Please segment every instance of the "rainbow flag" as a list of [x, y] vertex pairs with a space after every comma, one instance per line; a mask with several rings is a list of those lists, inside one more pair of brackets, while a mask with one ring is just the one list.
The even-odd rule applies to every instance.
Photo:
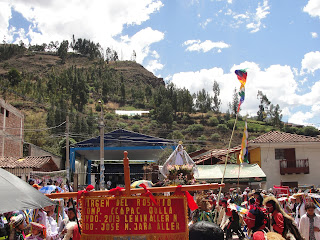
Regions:
[[247, 73], [245, 69], [240, 69], [242, 70], [236, 70], [235, 73], [237, 76], [237, 77], [241, 84], [239, 93], [240, 99], [238, 106], [237, 112], [239, 112], [241, 104], [244, 102], [245, 96], [245, 86], [247, 77]]
[[247, 121], [245, 121], [245, 125], [244, 130], [242, 141], [240, 154], [239, 155], [239, 160], [242, 165], [243, 162], [247, 162], [248, 164], [248, 136], [247, 125]]

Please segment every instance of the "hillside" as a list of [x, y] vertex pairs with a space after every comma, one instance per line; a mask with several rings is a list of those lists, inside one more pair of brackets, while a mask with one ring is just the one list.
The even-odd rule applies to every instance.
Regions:
[[[197, 107], [194, 98], [188, 90], [178, 88], [170, 84], [165, 86], [163, 79], [158, 78], [138, 63], [131, 61], [105, 61], [101, 58], [91, 58], [78, 54], [68, 53], [63, 62], [60, 57], [52, 53], [31, 51], [25, 49], [17, 54], [12, 54], [0, 61], [0, 96], [25, 114], [25, 129], [48, 129], [46, 130], [25, 132], [25, 141], [30, 142], [56, 154], [63, 155], [64, 145], [63, 139], [65, 130], [65, 121], [68, 113], [70, 120], [70, 127], [71, 137], [77, 141], [84, 140], [99, 134], [98, 123], [102, 106], [97, 102], [101, 99], [105, 118], [105, 132], [111, 131], [118, 128], [122, 128], [150, 135], [178, 140], [183, 140], [189, 152], [204, 148], [227, 148], [234, 121], [233, 115], [204, 110], [202, 113]], [[253, 119], [248, 119], [249, 140], [268, 131], [281, 129], [267, 122], [260, 122]], [[138, 117], [116, 116], [113, 111], [120, 108], [129, 110], [140, 109], [150, 110], [150, 116]], [[232, 146], [240, 145], [245, 121], [240, 115], [233, 140]], [[303, 134], [305, 130], [294, 128], [285, 128], [281, 130]]]

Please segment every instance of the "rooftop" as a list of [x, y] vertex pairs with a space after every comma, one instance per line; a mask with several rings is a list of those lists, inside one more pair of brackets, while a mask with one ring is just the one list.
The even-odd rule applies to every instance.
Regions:
[[52, 170], [58, 170], [58, 168], [54, 162], [51, 156], [29, 156], [24, 158], [12, 157], [0, 157], [0, 167], [3, 168], [35, 168], [39, 169], [43, 167], [43, 166], [47, 164], [51, 164], [53, 168]]
[[276, 131], [271, 131], [269, 132], [264, 134], [254, 139], [249, 141], [249, 145], [250, 147], [250, 143], [279, 143], [306, 142], [320, 142], [320, 138], [307, 136], [295, 134], [288, 133]]

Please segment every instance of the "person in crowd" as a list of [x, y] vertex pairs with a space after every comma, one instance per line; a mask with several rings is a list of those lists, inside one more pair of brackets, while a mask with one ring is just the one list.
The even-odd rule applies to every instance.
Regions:
[[10, 219], [11, 230], [9, 238], [9, 240], [24, 240], [25, 235], [23, 229], [24, 231], [25, 225], [24, 218], [22, 214], [20, 214], [16, 216], [12, 216]]
[[[232, 234], [235, 233], [238, 235], [239, 240], [241, 240], [245, 238], [245, 237], [240, 225], [240, 218], [236, 208], [234, 204], [232, 203], [226, 208], [228, 208], [227, 212], [230, 211], [231, 213], [231, 215], [229, 218], [229, 222], [226, 227], [225, 232], [226, 230], [226, 239], [232, 239]], [[227, 213], [227, 215], [230, 215], [230, 214]]]
[[294, 219], [284, 212], [284, 211], [281, 207], [277, 199], [273, 196], [269, 196], [264, 199], [263, 203], [266, 207], [269, 219], [269, 228], [270, 230], [278, 233], [284, 237], [285, 238], [289, 237], [290, 235], [292, 236], [297, 240], [301, 240], [303, 239], [295, 223]]
[[216, 224], [211, 222], [205, 221], [200, 221], [196, 223], [191, 225], [189, 228], [189, 240], [224, 240], [224, 233], [220, 227]]
[[249, 235], [251, 235], [257, 231], [261, 231], [268, 232], [268, 229], [266, 228], [267, 218], [265, 213], [259, 208], [254, 208], [249, 211], [249, 212], [244, 218], [244, 222], [245, 222], [248, 229], [249, 229], [248, 234]]
[[263, 207], [263, 197], [261, 193], [259, 192], [261, 191], [257, 191], [254, 193], [255, 203], [256, 207], [261, 208]]
[[0, 215], [0, 238], [1, 240], [8, 239], [10, 232], [10, 226], [8, 221], [5, 215], [1, 214]]
[[298, 194], [300, 193], [294, 195], [296, 198], [296, 204], [297, 202], [296, 208], [295, 221], [298, 227], [299, 227], [300, 219], [306, 212], [305, 209], [305, 204], [303, 199], [303, 195], [302, 193]]
[[53, 240], [58, 239], [58, 231], [57, 224], [56, 220], [52, 217], [54, 214], [55, 207], [53, 204], [52, 206], [48, 206], [44, 208], [45, 213], [46, 211], [47, 216], [46, 221], [47, 219], [47, 226], [46, 224], [47, 232], [47, 239], [49, 240]]
[[35, 222], [31, 222], [31, 235], [27, 237], [26, 236], [26, 240], [42, 240], [46, 239], [46, 226]]
[[317, 214], [315, 212], [316, 207], [313, 202], [310, 202], [305, 204], [305, 209], [306, 213], [302, 216], [301, 216], [299, 228], [300, 231], [302, 236], [307, 240], [320, 240], [320, 216]]
[[214, 216], [212, 212], [212, 207], [209, 201], [210, 200], [206, 198], [205, 195], [202, 194], [197, 196], [196, 202], [199, 208], [195, 210], [192, 214], [192, 219], [193, 223], [195, 223], [199, 221], [206, 221], [213, 222], [214, 220]]
[[28, 180], [29, 185], [33, 186], [35, 184], [35, 180], [31, 178]]

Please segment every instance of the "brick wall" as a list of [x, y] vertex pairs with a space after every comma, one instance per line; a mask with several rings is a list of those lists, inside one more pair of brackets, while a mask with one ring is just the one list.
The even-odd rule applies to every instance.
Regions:
[[7, 103], [2, 99], [0, 99], [0, 156], [7, 157], [22, 157], [23, 155], [22, 150], [23, 152], [23, 137], [24, 117], [22, 113], [11, 105]]

